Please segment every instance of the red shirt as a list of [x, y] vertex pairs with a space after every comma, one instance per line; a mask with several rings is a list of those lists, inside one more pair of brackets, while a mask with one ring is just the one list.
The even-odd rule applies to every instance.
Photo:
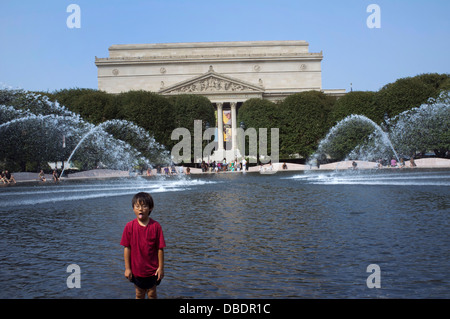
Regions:
[[165, 242], [162, 229], [159, 223], [150, 218], [147, 226], [141, 226], [137, 220], [135, 219], [127, 223], [124, 229], [120, 244], [125, 247], [130, 247], [131, 251], [131, 269], [134, 276], [141, 277], [147, 277], [155, 275], [155, 273], [159, 265], [158, 258], [158, 250], [165, 247]]

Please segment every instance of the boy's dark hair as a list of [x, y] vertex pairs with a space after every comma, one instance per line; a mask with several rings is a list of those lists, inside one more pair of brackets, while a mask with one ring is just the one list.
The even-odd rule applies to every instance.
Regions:
[[144, 204], [148, 206], [151, 212], [152, 208], [153, 210], [154, 204], [153, 199], [151, 195], [148, 193], [144, 192], [140, 192], [136, 194], [135, 194], [132, 199], [132, 207], [133, 207], [137, 204]]

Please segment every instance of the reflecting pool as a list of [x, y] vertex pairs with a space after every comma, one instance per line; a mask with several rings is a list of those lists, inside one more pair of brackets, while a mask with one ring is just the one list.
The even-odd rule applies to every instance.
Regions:
[[[400, 169], [390, 170], [327, 172], [279, 172], [275, 174], [241, 173], [199, 175], [165, 178], [161, 177], [83, 180], [65, 180], [60, 183], [22, 183], [0, 187], [0, 298], [134, 298], [134, 288], [124, 277], [123, 248], [119, 245], [124, 225], [135, 216], [131, 208], [131, 198], [137, 191], [148, 191], [155, 199], [155, 208], [150, 216], [162, 224], [167, 245], [165, 252], [165, 277], [158, 289], [159, 298], [450, 298], [449, 257], [450, 170]], [[67, 266], [77, 264], [81, 270], [81, 288], [67, 288]], [[366, 280], [372, 274], [366, 270], [369, 264], [379, 265], [381, 288], [367, 288]]]

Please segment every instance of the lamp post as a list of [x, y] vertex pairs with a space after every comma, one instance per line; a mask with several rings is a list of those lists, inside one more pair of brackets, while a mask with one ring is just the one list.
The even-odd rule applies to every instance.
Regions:
[[65, 153], [66, 143], [65, 134], [63, 134], [62, 137], [62, 150], [63, 148], [62, 155], [61, 172], [61, 176], [59, 177], [62, 177], [62, 175], [65, 169], [64, 164], [65, 157]]
[[245, 129], [245, 125], [244, 121], [242, 121], [240, 122], [241, 134], [241, 150], [243, 151], [241, 155], [243, 157], [245, 157], [245, 135], [244, 133]]
[[[205, 125], [205, 129], [206, 131], [209, 130], [210, 126], [209, 122], [206, 122]], [[208, 170], [209, 170], [210, 164], [210, 155], [208, 151], [208, 163], [207, 161], [208, 166]]]
[[[386, 130], [387, 137], [389, 140], [389, 133], [390, 129], [389, 120], [390, 119], [388, 114], [389, 113], [385, 112], [384, 117], [384, 122]], [[388, 167], [390, 164], [391, 163], [389, 159], [388, 160]]]
[[[239, 151], [242, 158], [243, 165], [241, 166], [245, 173], [245, 171], [247, 168], [248, 163], [246, 163], [245, 158], [245, 135], [244, 133], [245, 129], [245, 125], [244, 121], [241, 121], [240, 123], [241, 139], [240, 137], [241, 143], [241, 148]], [[244, 164], [245, 162], [245, 166]]]

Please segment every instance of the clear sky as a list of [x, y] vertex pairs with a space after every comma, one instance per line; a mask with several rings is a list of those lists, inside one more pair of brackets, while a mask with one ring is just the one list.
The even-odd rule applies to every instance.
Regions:
[[[97, 88], [97, 69], [94, 62], [96, 57], [109, 57], [108, 47], [117, 44], [228, 41], [292, 40], [306, 40], [309, 44], [310, 53], [323, 51], [322, 72], [322, 88], [327, 89], [345, 89], [362, 90], [377, 91], [384, 85], [400, 78], [425, 73], [450, 73], [450, 0], [417, 1], [413, 0], [271, 0], [184, 0], [43, 0], [0, 0], [0, 84], [27, 90], [51, 91], [67, 88]], [[68, 28], [66, 21], [73, 12], [66, 12], [69, 4], [77, 4], [80, 9], [80, 28]], [[377, 4], [380, 9], [380, 28], [369, 28], [366, 21], [375, 11], [367, 12], [369, 4]]]

